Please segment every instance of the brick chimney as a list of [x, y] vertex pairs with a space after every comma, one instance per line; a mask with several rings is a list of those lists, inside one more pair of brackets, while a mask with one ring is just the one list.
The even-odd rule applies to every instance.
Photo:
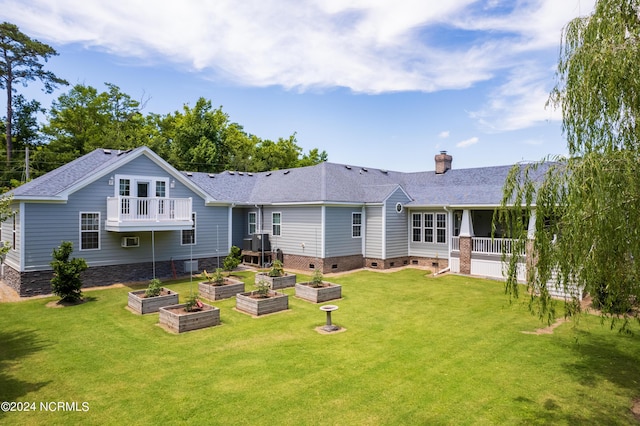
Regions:
[[447, 154], [447, 151], [440, 151], [440, 154], [435, 156], [435, 174], [443, 174], [447, 171], [451, 169], [452, 160], [452, 156]]

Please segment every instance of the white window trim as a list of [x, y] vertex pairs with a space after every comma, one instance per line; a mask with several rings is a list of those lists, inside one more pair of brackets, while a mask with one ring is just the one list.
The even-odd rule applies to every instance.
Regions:
[[[248, 230], [248, 234], [251, 235], [255, 234], [258, 230], [257, 225], [257, 212], [248, 212], [248, 224], [247, 222]], [[254, 230], [252, 233], [251, 231], [252, 223], [254, 226]], [[252, 216], [253, 216], [255, 220], [253, 221], [251, 220]]]
[[[100, 227], [101, 220], [101, 216], [100, 212], [81, 211], [79, 214], [79, 251], [95, 251], [101, 249], [101, 225]], [[87, 233], [88, 232], [92, 233], [97, 232], [98, 236], [97, 240], [98, 244], [97, 248], [82, 248], [82, 237], [83, 233]], [[97, 222], [98, 226], [97, 230], [82, 230], [82, 223], [83, 215], [97, 215]]]
[[[412, 213], [411, 218], [411, 241], [415, 243], [418, 243], [423, 242], [423, 213]], [[418, 229], [420, 232], [418, 240], [414, 240], [414, 229]], [[418, 216], [419, 220], [419, 226], [415, 226], [414, 220], [414, 216]]]
[[[151, 176], [129, 175], [115, 175], [114, 194], [115, 197], [120, 196], [120, 180], [129, 180], [129, 192], [131, 197], [137, 197], [137, 183], [148, 183], [148, 198], [170, 198], [170, 177]], [[156, 182], [165, 182], [165, 197], [156, 197]]]
[[[411, 242], [414, 243], [432, 244], [439, 245], [448, 245], [448, 234], [449, 218], [446, 212], [432, 211], [422, 211], [420, 212], [412, 212], [411, 217]], [[420, 229], [420, 241], [414, 240], [413, 233], [414, 229]], [[444, 241], [438, 243], [438, 230], [444, 230]], [[420, 215], [420, 226], [418, 227], [414, 226], [414, 215]], [[438, 215], [444, 216], [444, 227], [438, 227]], [[431, 230], [432, 232], [433, 241], [426, 241], [427, 234], [427, 230]], [[432, 226], [427, 227], [427, 215], [432, 215]]]
[[[351, 231], [352, 229], [352, 238], [362, 238], [363, 230], [363, 226], [362, 219], [363, 217], [362, 212], [352, 212]], [[360, 217], [360, 223], [358, 224], [355, 223], [355, 219], [356, 215]], [[354, 236], [356, 227], [360, 229], [359, 235], [355, 235]]]
[[[272, 235], [277, 236], [281, 236], [282, 234], [282, 213], [280, 212], [272, 212]], [[279, 215], [279, 223], [275, 225], [274, 219], [275, 215]], [[276, 235], [275, 230], [275, 226], [278, 226], [279, 231]]]

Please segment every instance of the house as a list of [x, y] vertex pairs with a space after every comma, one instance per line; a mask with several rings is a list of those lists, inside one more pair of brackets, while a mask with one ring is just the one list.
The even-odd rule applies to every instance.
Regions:
[[481, 276], [502, 277], [501, 239], [491, 240], [491, 223], [494, 208], [500, 204], [503, 184], [511, 166], [488, 167], [456, 170], [452, 168], [452, 157], [444, 151], [435, 156], [435, 171], [407, 173], [326, 162], [314, 166], [257, 173], [230, 171], [215, 174], [178, 171], [147, 147], [124, 151], [99, 149], [11, 191], [13, 215], [2, 224], [1, 239], [12, 246], [2, 265], [2, 280], [24, 296], [50, 292], [52, 250], [65, 240], [74, 244], [74, 256], [84, 258], [89, 266], [82, 279], [91, 286], [175, 276], [219, 266], [232, 245], [242, 247], [246, 262], [262, 265], [278, 256], [289, 269], [329, 272], [345, 271], [363, 267], [383, 269], [411, 265]]

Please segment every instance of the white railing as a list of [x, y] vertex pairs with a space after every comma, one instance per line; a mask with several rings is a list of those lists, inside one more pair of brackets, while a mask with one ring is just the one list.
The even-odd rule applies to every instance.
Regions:
[[472, 242], [472, 253], [493, 254], [503, 254], [503, 248], [506, 249], [506, 254], [513, 254], [513, 249], [514, 241], [510, 239], [473, 237]]
[[107, 197], [107, 220], [114, 222], [151, 222], [174, 221], [190, 221], [192, 212], [191, 198], [149, 198], [127, 197]]
[[[504, 240], [499, 238], [481, 237], [472, 237], [472, 253], [487, 254], [501, 254], [504, 245], [508, 254], [512, 254], [513, 248], [513, 240]], [[451, 251], [460, 251], [460, 237], [454, 236], [456, 237], [451, 237]]]

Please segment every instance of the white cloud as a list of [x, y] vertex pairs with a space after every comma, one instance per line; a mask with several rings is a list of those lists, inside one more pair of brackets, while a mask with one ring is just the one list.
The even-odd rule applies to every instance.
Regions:
[[478, 121], [485, 130], [491, 132], [500, 132], [524, 129], [544, 122], [561, 120], [561, 112], [551, 105], [546, 106], [553, 81], [548, 78], [549, 70], [541, 69], [535, 62], [525, 63], [522, 67], [512, 70], [503, 83], [495, 88], [488, 96], [488, 100], [480, 110], [471, 112], [470, 116]]
[[556, 59], [561, 29], [572, 17], [592, 11], [595, 0], [531, 0], [524, 2], [461, 0], [310, 0], [259, 0], [200, 2], [125, 0], [102, 1], [96, 0], [0, 0], [3, 19], [19, 25], [22, 30], [46, 42], [63, 44], [76, 43], [140, 61], [170, 63], [200, 72], [207, 78], [225, 79], [233, 84], [262, 87], [276, 85], [301, 91], [318, 88], [346, 87], [355, 92], [372, 94], [403, 91], [430, 92], [451, 89], [466, 89], [482, 82], [503, 83], [491, 92], [483, 108], [471, 114], [485, 127], [497, 132], [523, 128], [541, 121], [559, 118], [543, 108], [554, 72], [548, 63], [530, 65], [531, 56], [541, 53]]
[[438, 137], [441, 138], [448, 138], [450, 135], [450, 131], [446, 130], [448, 131], [443, 131], [438, 134]]
[[465, 148], [475, 144], [479, 142], [479, 138], [477, 137], [473, 137], [459, 142], [456, 144], [456, 147], [461, 148]]

